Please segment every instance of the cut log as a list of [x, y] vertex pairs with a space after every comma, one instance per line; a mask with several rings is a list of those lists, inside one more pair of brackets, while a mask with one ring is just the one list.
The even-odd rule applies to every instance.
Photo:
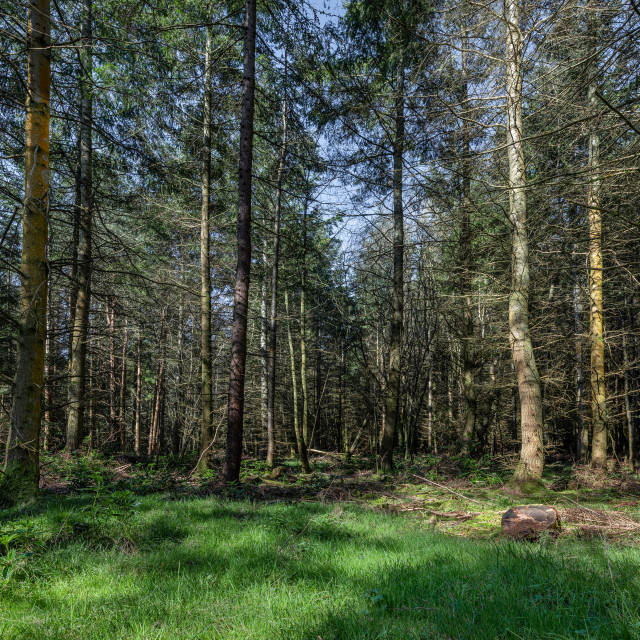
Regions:
[[503, 514], [501, 522], [503, 534], [516, 539], [535, 538], [541, 531], [548, 530], [556, 530], [560, 528], [560, 519], [557, 510], [553, 507], [538, 505], [525, 505], [511, 508]]

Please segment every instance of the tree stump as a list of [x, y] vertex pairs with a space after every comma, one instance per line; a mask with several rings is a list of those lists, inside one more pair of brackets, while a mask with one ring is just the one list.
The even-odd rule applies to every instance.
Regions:
[[519, 506], [511, 508], [503, 514], [501, 522], [503, 535], [511, 537], [515, 539], [535, 539], [541, 531], [550, 530], [556, 530], [560, 528], [560, 519], [557, 510], [553, 507], [538, 505], [528, 505], [526, 506]]

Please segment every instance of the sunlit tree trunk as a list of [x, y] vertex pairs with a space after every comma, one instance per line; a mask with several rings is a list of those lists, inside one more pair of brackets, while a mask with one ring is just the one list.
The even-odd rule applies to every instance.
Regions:
[[513, 482], [520, 484], [540, 481], [544, 463], [542, 423], [542, 409], [540, 379], [536, 366], [532, 342], [529, 331], [529, 253], [526, 220], [526, 182], [522, 122], [522, 56], [523, 42], [519, 21], [518, 0], [506, 0], [505, 7], [506, 33], [507, 129], [509, 175], [509, 197], [512, 232], [512, 285], [509, 300], [509, 319], [510, 341], [520, 398], [521, 414], [521, 445], [520, 458], [513, 477]]
[[210, 198], [211, 164], [211, 109], [213, 70], [212, 57], [212, 29], [208, 26], [205, 47], [205, 79], [203, 109], [203, 156], [201, 182], [201, 221], [200, 244], [201, 282], [201, 401], [202, 408], [201, 419], [200, 455], [198, 465], [200, 471], [206, 469], [209, 463], [212, 434], [212, 363], [211, 330], [211, 287], [210, 264], [210, 237], [209, 220]]
[[[597, 122], [593, 122], [589, 136], [589, 180], [587, 200], [589, 223], [589, 285], [590, 307], [590, 357], [592, 444], [591, 464], [594, 469], [606, 472], [607, 460], [607, 413], [604, 359], [602, 230], [602, 215], [600, 209], [600, 146]], [[589, 107], [594, 116], [598, 109], [597, 88], [597, 15], [590, 15], [589, 20], [589, 35], [592, 41], [591, 58], [588, 70], [589, 77], [588, 96]]]
[[398, 64], [395, 104], [395, 126], [393, 146], [393, 303], [390, 336], [390, 345], [387, 389], [385, 403], [385, 417], [380, 450], [381, 468], [383, 472], [393, 471], [393, 454], [394, 442], [398, 424], [400, 404], [403, 308], [404, 306], [404, 227], [403, 204], [403, 160], [405, 125], [404, 118], [404, 72], [402, 61]]
[[16, 373], [14, 381], [10, 428], [7, 440], [4, 471], [0, 478], [0, 501], [16, 503], [29, 499], [37, 494], [39, 482], [39, 449], [47, 319], [47, 256], [49, 197], [49, 104], [51, 75], [50, 68], [50, 0], [30, 0], [28, 7], [27, 48], [28, 63], [27, 72], [25, 184], [22, 240], [20, 308]]
[[223, 478], [228, 482], [238, 480], [242, 453], [246, 354], [247, 350], [247, 320], [251, 257], [251, 207], [255, 72], [256, 8], [256, 0], [246, 0], [246, 15], [244, 27], [244, 53], [241, 110], [239, 166], [239, 191], [237, 233], [238, 253], [233, 311], [230, 377], [228, 403], [228, 426]]

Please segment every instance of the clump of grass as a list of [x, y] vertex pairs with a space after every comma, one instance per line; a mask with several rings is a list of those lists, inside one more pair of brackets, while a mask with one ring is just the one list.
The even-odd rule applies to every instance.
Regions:
[[[7, 640], [93, 639], [98, 640], [192, 640], [196, 638], [330, 640], [398, 638], [471, 638], [479, 640], [501, 638], [638, 638], [640, 634], [640, 550], [607, 545], [600, 541], [544, 540], [540, 545], [458, 538], [422, 527], [412, 515], [391, 515], [348, 504], [260, 504], [246, 500], [204, 499], [167, 500], [165, 495], [143, 496], [136, 510], [137, 544], [135, 554], [125, 554], [118, 548], [90, 547], [80, 538], [49, 544], [66, 513], [89, 503], [90, 496], [44, 499], [30, 516], [40, 531], [49, 532], [43, 550], [30, 558], [31, 571], [18, 574], [12, 583], [0, 588], [0, 637]], [[12, 514], [7, 512], [5, 525], [9, 529]]]

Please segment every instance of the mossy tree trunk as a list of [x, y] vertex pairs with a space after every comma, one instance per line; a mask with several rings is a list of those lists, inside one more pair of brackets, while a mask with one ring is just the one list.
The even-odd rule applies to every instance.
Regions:
[[10, 427], [7, 441], [4, 471], [0, 479], [0, 502], [15, 504], [37, 496], [39, 481], [39, 445], [41, 421], [47, 320], [47, 256], [49, 197], [49, 147], [50, 125], [49, 105], [51, 73], [50, 68], [50, 0], [30, 0], [28, 7], [28, 21], [27, 42], [28, 68], [26, 110], [25, 191], [23, 215], [22, 253], [20, 270], [21, 280], [17, 359]]

